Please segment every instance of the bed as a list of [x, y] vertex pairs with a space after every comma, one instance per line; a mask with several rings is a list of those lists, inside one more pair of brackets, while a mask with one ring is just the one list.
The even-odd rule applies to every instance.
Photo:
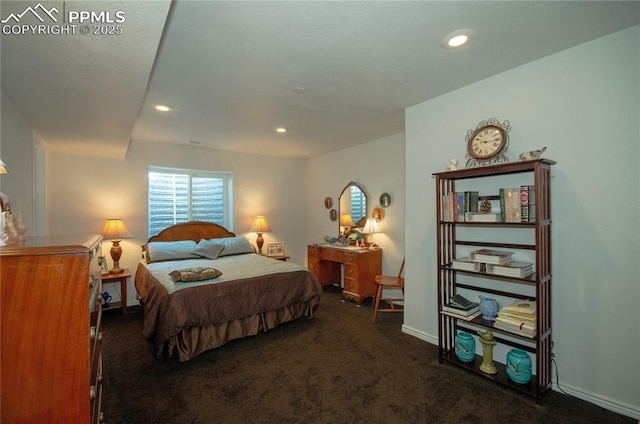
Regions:
[[218, 224], [204, 222], [188, 222], [171, 226], [150, 238], [142, 248], [143, 258], [138, 265], [134, 283], [144, 312], [143, 336], [152, 343], [157, 358], [177, 356], [180, 361], [187, 361], [208, 350], [221, 346], [231, 340], [254, 335], [274, 328], [283, 323], [305, 317], [311, 320], [319, 304], [321, 287], [307, 268], [294, 263], [281, 261], [256, 254], [250, 242], [244, 237], [239, 237]]

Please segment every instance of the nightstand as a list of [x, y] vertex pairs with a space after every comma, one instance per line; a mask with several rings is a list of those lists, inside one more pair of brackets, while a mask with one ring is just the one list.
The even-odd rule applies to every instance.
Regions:
[[290, 258], [289, 256], [279, 255], [275, 256], [266, 256], [272, 259], [279, 260], [285, 262]]
[[131, 274], [129, 269], [124, 269], [124, 271], [116, 274], [112, 273], [108, 273], [102, 274], [102, 284], [116, 283], [120, 281], [121, 289], [121, 302], [111, 302], [108, 308], [103, 306], [103, 310], [108, 310], [117, 308], [121, 307], [123, 315], [127, 316], [127, 281]]

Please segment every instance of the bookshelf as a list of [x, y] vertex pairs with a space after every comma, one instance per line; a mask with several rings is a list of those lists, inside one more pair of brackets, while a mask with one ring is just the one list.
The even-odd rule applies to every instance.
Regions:
[[[463, 368], [534, 398], [541, 405], [543, 393], [551, 387], [552, 333], [551, 306], [551, 216], [550, 202], [551, 166], [556, 163], [548, 158], [529, 161], [506, 163], [497, 165], [434, 173], [436, 179], [438, 292], [438, 316], [439, 362], [452, 364]], [[513, 187], [529, 184], [535, 188], [534, 196], [535, 220], [531, 222], [472, 222], [443, 220], [443, 196], [456, 191], [456, 182], [466, 190], [474, 190], [479, 187], [480, 197], [496, 199], [500, 185], [504, 186], [506, 180]], [[536, 331], [533, 339], [494, 327], [494, 321], [484, 320], [481, 315], [468, 322], [442, 313], [442, 305], [448, 303], [450, 297], [461, 291], [485, 296], [492, 295], [515, 301], [526, 299], [536, 301]], [[483, 357], [477, 354], [474, 361], [467, 363], [461, 362], [455, 355], [455, 337], [458, 332], [463, 331], [473, 335], [478, 342], [477, 333], [491, 328], [495, 340], [503, 351], [513, 348], [524, 350], [531, 356], [535, 365], [532, 380], [525, 384], [515, 383], [507, 376], [504, 355], [494, 353], [494, 360], [498, 373], [488, 374], [479, 369]], [[482, 248], [497, 249], [520, 252], [534, 258], [534, 274], [524, 278], [509, 277], [472, 271], [456, 270], [451, 267], [452, 260], [462, 256], [465, 250]]]

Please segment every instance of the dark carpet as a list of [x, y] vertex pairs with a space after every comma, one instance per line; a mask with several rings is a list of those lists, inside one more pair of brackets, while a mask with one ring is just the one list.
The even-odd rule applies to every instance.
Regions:
[[531, 398], [451, 365], [438, 363], [437, 347], [401, 332], [402, 314], [380, 314], [375, 324], [371, 322], [371, 301], [367, 300], [359, 308], [352, 302], [342, 302], [338, 288], [325, 289], [316, 317], [285, 324], [267, 333], [231, 342], [185, 363], [174, 358], [157, 360], [141, 334], [142, 318], [140, 308], [131, 308], [129, 316], [125, 318], [116, 310], [104, 314], [104, 352], [103, 407], [106, 423], [450, 423], [631, 423], [636, 421], [575, 398], [552, 391], [547, 392], [540, 406]]

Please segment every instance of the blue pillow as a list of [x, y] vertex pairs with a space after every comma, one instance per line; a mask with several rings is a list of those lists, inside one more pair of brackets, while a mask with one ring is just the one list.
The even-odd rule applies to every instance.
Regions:
[[253, 247], [247, 238], [242, 236], [238, 236], [232, 237], [214, 239], [209, 240], [214, 240], [218, 243], [223, 243], [225, 247], [219, 254], [220, 257], [241, 254], [251, 253], [255, 253]]

